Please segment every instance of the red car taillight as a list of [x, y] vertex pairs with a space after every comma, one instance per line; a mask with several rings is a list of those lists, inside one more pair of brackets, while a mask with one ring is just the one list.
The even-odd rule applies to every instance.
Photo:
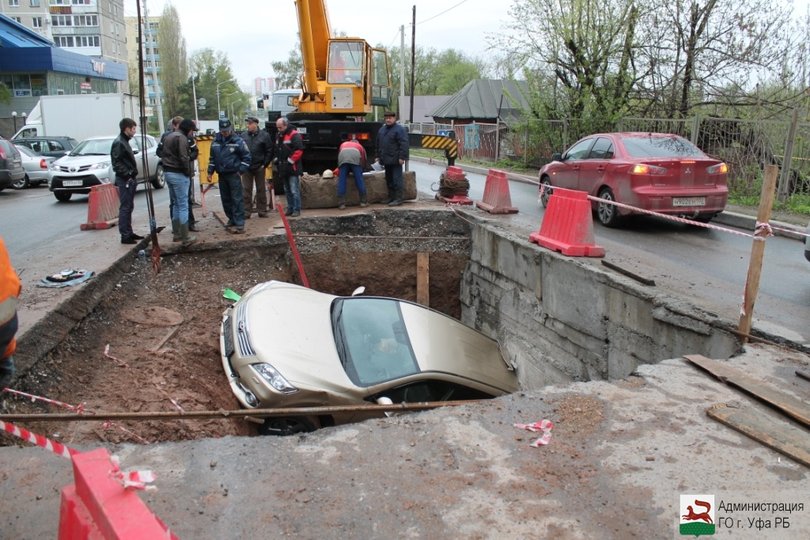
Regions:
[[647, 164], [637, 164], [633, 166], [630, 172], [631, 174], [642, 175], [663, 175], [667, 174], [667, 169], [663, 167], [656, 166]]
[[40, 162], [40, 168], [42, 169], [46, 169], [48, 168], [47, 163], [45, 159], [41, 159]]
[[718, 174], [726, 174], [728, 171], [728, 167], [726, 163], [721, 163], [711, 166], [706, 169], [707, 174], [711, 175]]
[[0, 148], [0, 159], [6, 159], [6, 155], [4, 150], [1, 145]]

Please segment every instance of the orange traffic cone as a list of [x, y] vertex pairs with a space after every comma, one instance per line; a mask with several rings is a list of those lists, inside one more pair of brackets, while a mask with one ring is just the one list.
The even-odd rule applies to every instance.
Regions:
[[487, 175], [483, 200], [475, 202], [477, 207], [493, 214], [505, 214], [518, 213], [518, 209], [512, 206], [508, 180], [505, 172], [500, 170], [490, 169]]

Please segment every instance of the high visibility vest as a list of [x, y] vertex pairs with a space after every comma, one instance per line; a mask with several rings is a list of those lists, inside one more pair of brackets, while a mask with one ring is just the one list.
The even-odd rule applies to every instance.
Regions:
[[21, 290], [21, 283], [17, 274], [11, 265], [10, 259], [3, 238], [0, 236], [0, 325], [5, 324], [13, 318], [16, 312], [18, 300]]

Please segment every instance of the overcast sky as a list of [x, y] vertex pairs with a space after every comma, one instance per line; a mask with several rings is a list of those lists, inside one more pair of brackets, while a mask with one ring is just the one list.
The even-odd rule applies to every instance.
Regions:
[[[467, 54], [485, 59], [489, 56], [487, 34], [502, 32], [511, 1], [507, 0], [326, 0], [332, 31], [363, 38], [373, 45], [381, 44], [386, 48], [398, 47], [400, 43], [399, 27], [405, 25], [406, 46], [410, 47], [412, 10], [416, 5], [416, 46], [443, 50], [451, 48], [460, 49]], [[242, 87], [252, 86], [253, 78], [272, 76], [271, 62], [287, 59], [292, 48], [297, 46], [297, 19], [293, 0], [235, 0], [214, 2], [202, 0], [146, 0], [146, 8], [151, 16], [160, 16], [165, 4], [172, 3], [178, 12], [189, 55], [196, 50], [208, 47], [225, 52], [228, 56], [235, 76]], [[128, 16], [136, 16], [136, 0], [125, 0], [125, 11]]]

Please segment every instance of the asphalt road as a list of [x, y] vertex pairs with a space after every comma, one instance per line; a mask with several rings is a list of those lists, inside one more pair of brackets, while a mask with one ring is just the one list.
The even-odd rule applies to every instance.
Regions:
[[[735, 321], [739, 319], [752, 245], [752, 239], [722, 231], [689, 226], [646, 216], [632, 219], [621, 228], [613, 229], [594, 223], [595, 242], [606, 249], [606, 259], [655, 282], [656, 286], [681, 297], [725, 319]], [[804, 259], [804, 246], [800, 241], [778, 236], [767, 240], [759, 294], [754, 310], [754, 327], [799, 343], [810, 343], [810, 264]], [[526, 236], [540, 229], [544, 208], [539, 204], [537, 185], [511, 180], [510, 191], [512, 206], [519, 208], [518, 214], [498, 218], [509, 220], [526, 231]], [[411, 161], [409, 167], [416, 172], [418, 190], [428, 196], [433, 196], [444, 162], [433, 165]], [[483, 174], [466, 173], [470, 184], [470, 199], [482, 201], [486, 178]]]
[[[670, 292], [727, 320], [735, 321], [739, 318], [752, 242], [747, 237], [644, 217], [630, 221], [621, 229], [610, 229], [595, 223], [595, 242], [606, 249], [606, 260], [655, 282], [658, 289]], [[91, 233], [80, 231], [79, 226], [87, 218], [87, 196], [76, 196], [67, 203], [58, 203], [45, 186], [20, 191], [8, 190], [0, 191], [0, 232], [19, 271], [45, 255], [54, 260], [53, 271], [59, 270], [60, 250], [80, 250]], [[754, 328], [801, 343], [810, 343], [810, 332], [807, 323], [810, 319], [810, 264], [804, 259], [802, 242], [782, 237], [774, 237], [767, 240], [764, 266], [754, 316]], [[527, 239], [530, 233], [539, 230], [543, 214], [535, 185], [514, 181], [509, 183], [512, 205], [520, 209], [518, 214], [492, 217], [525, 231]], [[444, 166], [411, 161], [409, 167], [416, 172], [418, 188], [424, 197], [432, 197]], [[136, 228], [145, 235], [146, 197], [142, 189], [136, 194]], [[471, 199], [481, 201], [486, 181], [485, 175], [468, 173]], [[168, 189], [153, 190], [157, 212], [160, 217], [168, 211]], [[104, 244], [104, 249], [117, 250], [123, 247]], [[589, 264], [601, 264], [599, 259], [587, 259]]]

